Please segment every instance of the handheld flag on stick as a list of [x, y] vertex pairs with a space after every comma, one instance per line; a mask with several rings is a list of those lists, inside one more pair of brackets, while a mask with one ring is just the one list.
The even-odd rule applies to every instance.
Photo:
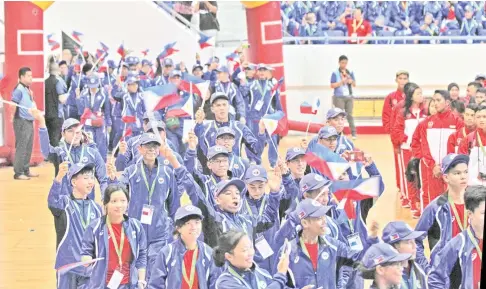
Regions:
[[326, 147], [317, 143], [310, 144], [306, 152], [305, 159], [311, 168], [312, 167], [328, 178], [332, 180], [337, 180], [350, 166], [348, 162], [342, 158], [337, 154], [333, 152]]
[[264, 115], [262, 119], [265, 125], [267, 132], [271, 135], [277, 134], [281, 136], [286, 136], [288, 133], [288, 121], [286, 116], [282, 111], [278, 111], [272, 114], [268, 114]]
[[174, 84], [167, 84], [165, 85], [149, 87], [143, 93], [143, 97], [147, 112], [151, 112], [156, 111], [178, 103], [181, 99], [178, 93], [177, 88]]
[[71, 270], [77, 267], [84, 266], [91, 264], [104, 259], [105, 258], [97, 258], [89, 260], [73, 263], [65, 265], [57, 269], [57, 272], [62, 275]]
[[191, 93], [190, 89], [191, 89], [192, 86], [192, 93], [197, 95], [203, 99], [206, 95], [209, 89], [210, 81], [204, 80], [198, 77], [189, 74], [185, 74], [180, 84], [179, 89], [185, 92]]
[[168, 108], [168, 110], [166, 114], [166, 118], [177, 117], [191, 117], [191, 119], [194, 119], [193, 115], [194, 107], [192, 95], [188, 94], [178, 103]]
[[106, 45], [102, 42], [100, 42], [100, 44], [102, 48], [102, 49], [104, 52], [108, 52], [109, 50], [108, 46]]
[[83, 34], [77, 31], [73, 31], [71, 35], [73, 39], [77, 41], [80, 45], [82, 43], [81, 38], [83, 35]]
[[282, 85], [284, 81], [284, 77], [283, 77], [272, 87], [271, 92], [271, 94], [273, 94], [278, 90], [279, 90]]
[[174, 48], [174, 47], [177, 42], [172, 42], [174, 43], [170, 43], [164, 46], [164, 50], [158, 55], [158, 58], [161, 60], [168, 57], [176, 52], [180, 51]]
[[117, 52], [121, 57], [123, 59], [126, 57], [127, 53], [127, 52], [124, 47], [124, 44], [122, 43], [117, 50]]
[[198, 42], [200, 47], [200, 49], [205, 49], [203, 48], [209, 47], [212, 45], [208, 42], [211, 37], [203, 35], [204, 34], [200, 34], [200, 38]]
[[149, 51], [149, 49], [146, 49], [141, 52], [144, 56], [145, 57], [146, 57]]

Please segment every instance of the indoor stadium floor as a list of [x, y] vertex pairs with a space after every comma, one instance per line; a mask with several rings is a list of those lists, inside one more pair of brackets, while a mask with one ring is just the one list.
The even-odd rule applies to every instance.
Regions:
[[[40, 166], [33, 168], [32, 171], [41, 174], [40, 178], [27, 181], [13, 181], [13, 167], [0, 168], [0, 271], [2, 275], [0, 279], [0, 288], [33, 289], [55, 288], [56, 281], [54, 267], [56, 240], [52, 215], [47, 207], [47, 195], [53, 179], [54, 170], [51, 164], [45, 163]], [[414, 228], [416, 221], [411, 218], [410, 210], [401, 208], [394, 183], [394, 168], [391, 144], [388, 135], [360, 135], [354, 144], [360, 149], [372, 155], [384, 179], [386, 189], [370, 212], [368, 218], [377, 220], [382, 228], [389, 222], [395, 220], [405, 220]], [[299, 145], [301, 136], [288, 136], [282, 140], [279, 146], [279, 152], [283, 157], [288, 147]], [[265, 158], [264, 165], [268, 167], [268, 162]]]

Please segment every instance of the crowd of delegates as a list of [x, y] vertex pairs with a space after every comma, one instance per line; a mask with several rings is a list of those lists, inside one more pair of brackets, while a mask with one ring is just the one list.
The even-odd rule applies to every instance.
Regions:
[[[247, 64], [242, 53], [240, 66], [233, 73], [214, 56], [203, 67], [199, 62], [190, 70], [168, 58], [156, 60], [156, 73], [150, 74], [150, 60], [127, 55], [118, 70], [111, 60], [104, 78], [89, 63], [69, 65], [70, 59], [50, 63], [51, 81], [46, 83], [46, 102], [57, 103], [55, 115], [61, 124], [56, 132], [51, 113], [43, 114], [33, 106], [18, 108], [19, 112], [32, 117], [38, 123], [42, 153], [59, 164], [48, 197], [48, 206], [54, 217], [57, 237], [56, 263], [58, 288], [215, 288], [219, 289], [234, 288], [364, 288], [364, 279], [373, 279], [373, 288], [448, 288], [479, 288], [482, 252], [485, 202], [486, 195], [483, 144], [486, 128], [486, 106], [480, 104], [486, 97], [480, 83], [474, 81], [468, 86], [468, 97], [460, 98], [457, 84], [451, 84], [448, 91], [437, 90], [427, 112], [423, 110], [423, 99], [419, 85], [408, 83], [408, 72], [397, 72], [398, 89], [387, 98], [393, 120], [388, 122], [392, 132], [401, 133], [396, 153], [405, 153], [406, 143], [411, 148], [410, 187], [416, 191], [403, 194], [402, 203], [413, 205], [418, 195], [422, 200], [420, 220], [415, 230], [400, 221], [384, 224], [383, 235], [378, 237], [379, 223], [368, 218], [369, 211], [384, 188], [379, 169], [370, 155], [359, 151], [343, 133], [346, 112], [339, 108], [332, 108], [326, 112], [326, 123], [311, 140], [304, 139], [297, 147], [289, 147], [285, 155], [278, 155], [278, 137], [269, 135], [261, 116], [281, 109], [270, 66]], [[172, 83], [183, 101], [192, 100], [195, 124], [182, 140], [184, 116], [170, 115], [172, 105], [158, 111], [147, 111], [143, 89]], [[199, 78], [211, 81], [208, 95], [197, 96], [178, 86], [181, 80]], [[331, 163], [345, 165], [345, 169], [332, 169], [331, 175], [322, 170], [322, 162], [309, 165], [309, 154], [317, 155]], [[271, 170], [267, 171], [261, 164], [263, 148], [268, 146]], [[456, 134], [460, 142], [457, 150], [448, 151], [448, 137]], [[424, 254], [424, 238], [433, 249], [430, 258]], [[54, 145], [49, 138], [60, 133], [60, 141]], [[114, 135], [111, 149], [107, 141], [109, 133]], [[102, 196], [95, 196], [96, 180]], [[70, 267], [81, 260], [84, 266]], [[102, 199], [102, 208], [93, 200]], [[127, 127], [133, 132], [129, 137], [126, 133]], [[244, 144], [247, 156], [241, 153]], [[29, 85], [21, 82], [22, 90]], [[133, 121], [123, 122], [129, 116]]]
[[[281, 5], [282, 20], [287, 33], [292, 36], [341, 36], [346, 35], [351, 36], [410, 36], [414, 35], [423, 36], [453, 35], [469, 36], [486, 35], [486, 1], [480, 1], [283, 1]], [[325, 41], [312, 40], [312, 44], [325, 43]], [[430, 43], [430, 41], [413, 41], [410, 43]], [[372, 43], [388, 43], [388, 41], [372, 41]], [[351, 39], [349, 43], [358, 43], [356, 39]], [[362, 40], [360, 43], [368, 43], [368, 40]], [[468, 40], [463, 43], [474, 43]]]

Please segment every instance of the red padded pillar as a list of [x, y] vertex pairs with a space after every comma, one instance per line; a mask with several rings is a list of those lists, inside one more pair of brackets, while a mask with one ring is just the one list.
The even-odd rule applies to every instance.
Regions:
[[[25, 66], [30, 67], [32, 70], [34, 81], [31, 88], [34, 94], [34, 99], [39, 109], [44, 111], [44, 67], [43, 44], [43, 10], [31, 2], [23, 1], [4, 1], [5, 25], [5, 74], [10, 80], [4, 97], [9, 100], [11, 99], [11, 93], [17, 82], [19, 68]], [[5, 105], [4, 121], [5, 127], [5, 147], [0, 148], [3, 153], [2, 157], [6, 157], [10, 164], [13, 160], [15, 147], [15, 139], [13, 129], [13, 123], [11, 122], [13, 110], [9, 105]], [[40, 147], [37, 124], [35, 125], [34, 132], [34, 141], [33, 152], [31, 160], [32, 165], [40, 163], [44, 159], [40, 151]]]
[[[250, 46], [249, 51], [249, 60], [253, 63], [264, 63], [271, 66], [275, 69], [274, 76], [277, 80], [284, 76], [283, 53], [282, 28], [280, 5], [280, 1], [260, 1], [256, 2], [248, 1], [243, 1], [243, 4], [247, 7], [246, 11], [247, 21], [247, 33]], [[281, 88], [281, 98], [282, 106], [286, 111], [286, 103], [285, 82]]]

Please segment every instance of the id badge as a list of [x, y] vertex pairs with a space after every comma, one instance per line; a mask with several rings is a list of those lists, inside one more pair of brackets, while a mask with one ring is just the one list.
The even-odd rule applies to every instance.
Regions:
[[256, 239], [255, 246], [263, 258], [266, 259], [274, 254], [273, 250], [272, 249], [264, 237], [265, 236], [261, 236]]
[[358, 233], [354, 233], [354, 234], [349, 235], [346, 237], [349, 245], [352, 250], [355, 251], [362, 251], [364, 248], [359, 235]]
[[473, 40], [472, 39], [468, 39], [466, 40], [467, 44], [473, 44]]
[[87, 119], [85, 123], [85, 125], [90, 126], [92, 126], [92, 120], [91, 119]]
[[143, 224], [151, 225], [154, 211], [154, 206], [148, 205], [144, 205], [142, 209], [142, 212], [140, 222]]
[[351, 37], [351, 39], [352, 37], [351, 42], [357, 42], [357, 33], [352, 33]]
[[107, 288], [112, 289], [118, 289], [123, 279], [124, 275], [120, 272], [117, 270], [115, 270], [107, 286]]
[[263, 100], [258, 100], [255, 106], [255, 110], [258, 111], [260, 111], [263, 106], [264, 103]]

